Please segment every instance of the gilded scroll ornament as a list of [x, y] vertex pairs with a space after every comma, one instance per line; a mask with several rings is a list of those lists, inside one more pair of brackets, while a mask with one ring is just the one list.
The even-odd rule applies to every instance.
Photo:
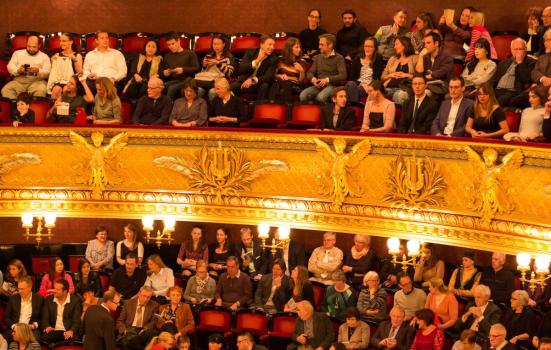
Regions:
[[390, 165], [387, 182], [389, 189], [383, 200], [390, 202], [393, 207], [412, 209], [425, 208], [429, 206], [441, 206], [445, 205], [445, 201], [443, 193], [447, 187], [443, 177], [431, 158], [426, 157], [422, 159], [414, 157], [410, 158], [405, 158], [398, 156]]
[[514, 208], [514, 204], [511, 199], [505, 177], [512, 170], [522, 167], [524, 157], [520, 149], [516, 149], [503, 157], [501, 164], [497, 165], [498, 157], [498, 152], [494, 149], [488, 148], [483, 151], [482, 158], [470, 147], [466, 145], [465, 149], [467, 153], [469, 162], [474, 166], [475, 170], [473, 188], [471, 188], [471, 199], [468, 204], [468, 208], [472, 209], [480, 214], [481, 224], [488, 227], [491, 221], [497, 214], [506, 213], [510, 213]]
[[31, 164], [40, 164], [41, 160], [40, 156], [32, 153], [14, 153], [9, 155], [0, 155], [0, 183], [4, 182], [4, 177], [7, 173], [13, 169], [24, 165]]
[[72, 144], [81, 152], [84, 162], [78, 166], [85, 177], [81, 183], [85, 183], [91, 186], [92, 190], [92, 198], [96, 199], [100, 199], [107, 186], [116, 182], [113, 179], [114, 173], [110, 177], [107, 173], [107, 166], [115, 173], [117, 173], [112, 161], [128, 143], [128, 134], [125, 132], [118, 134], [111, 139], [108, 145], [102, 147], [104, 136], [101, 132], [95, 132], [91, 133], [92, 145], [82, 136], [72, 131], [69, 134]]
[[357, 197], [361, 197], [363, 193], [362, 189], [352, 172], [369, 153], [371, 149], [371, 145], [369, 139], [364, 140], [354, 145], [349, 153], [345, 153], [347, 144], [345, 138], [336, 138], [333, 142], [335, 151], [326, 143], [314, 137], [317, 148], [321, 153], [324, 159], [329, 165], [329, 169], [324, 172], [321, 176], [321, 185], [320, 194], [327, 195], [332, 197], [334, 209], [339, 210], [348, 196]]
[[153, 159], [154, 165], [175, 171], [188, 178], [190, 187], [202, 194], [215, 195], [218, 202], [220, 202], [223, 196], [239, 196], [239, 193], [250, 189], [252, 181], [261, 175], [267, 173], [274, 171], [289, 171], [287, 163], [279, 160], [262, 160], [255, 162], [246, 159], [245, 152], [232, 147], [223, 147], [220, 141], [217, 147], [203, 147], [191, 162], [176, 156], [164, 156]]

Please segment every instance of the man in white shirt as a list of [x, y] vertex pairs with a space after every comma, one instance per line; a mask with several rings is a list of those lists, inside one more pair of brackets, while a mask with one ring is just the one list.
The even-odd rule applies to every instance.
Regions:
[[42, 325], [43, 333], [40, 340], [45, 343], [50, 345], [61, 341], [73, 339], [76, 336], [80, 326], [82, 309], [81, 305], [81, 301], [79, 297], [74, 295], [70, 296], [68, 282], [64, 279], [55, 280], [54, 286], [55, 294], [46, 298], [42, 313]]
[[463, 97], [465, 86], [465, 80], [461, 77], [455, 77], [451, 78], [448, 86], [450, 98], [443, 101], [435, 118], [432, 124], [431, 131], [431, 135], [442, 136], [448, 136], [463, 137], [465, 133], [465, 128], [466, 122], [469, 116], [473, 116], [474, 101]]
[[8, 301], [4, 320], [8, 329], [4, 334], [4, 337], [9, 343], [12, 339], [12, 331], [16, 323], [22, 323], [29, 324], [35, 336], [39, 338], [39, 325], [41, 313], [43, 305], [43, 298], [37, 294], [32, 292], [33, 283], [30, 277], [27, 276], [20, 279], [17, 284], [19, 293], [10, 297]]
[[15, 78], [3, 87], [1, 91], [3, 97], [9, 98], [15, 100], [19, 94], [26, 92], [32, 96], [40, 96], [45, 97], [47, 92], [47, 79], [51, 69], [51, 65], [49, 57], [44, 53], [39, 50], [39, 40], [37, 36], [29, 36], [27, 40], [27, 45], [26, 49], [17, 50], [13, 54], [7, 66], [8, 72]]
[[465, 329], [471, 329], [477, 333], [477, 338], [480, 339], [486, 340], [490, 331], [491, 326], [499, 322], [501, 315], [501, 311], [499, 307], [490, 301], [491, 292], [489, 287], [480, 283], [473, 291], [474, 297], [474, 302], [470, 302], [465, 308], [466, 312], [457, 320], [457, 331], [460, 332]]
[[83, 74], [90, 88], [95, 95], [95, 80], [100, 77], [106, 77], [112, 80], [120, 91], [122, 87], [120, 83], [127, 76], [127, 66], [123, 54], [119, 51], [109, 47], [109, 34], [104, 31], [98, 31], [96, 34], [96, 49], [87, 53], [85, 57], [83, 68]]
[[326, 232], [323, 237], [323, 246], [315, 248], [311, 255], [308, 264], [308, 270], [315, 275], [315, 279], [323, 282], [327, 284], [331, 284], [331, 274], [341, 266], [343, 258], [343, 252], [339, 248], [335, 247], [336, 239], [336, 234], [332, 232]]

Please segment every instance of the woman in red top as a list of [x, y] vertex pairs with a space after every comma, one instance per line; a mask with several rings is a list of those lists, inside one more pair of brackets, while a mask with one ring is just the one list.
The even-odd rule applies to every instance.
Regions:
[[165, 332], [161, 332], [160, 334], [152, 339], [145, 349], [146, 350], [168, 350], [173, 348], [175, 344], [175, 337], [171, 333]]
[[180, 247], [177, 259], [177, 263], [183, 268], [183, 275], [190, 276], [194, 274], [197, 260], [203, 260], [208, 261], [208, 247], [202, 232], [202, 227], [195, 225], [189, 235], [185, 238]]
[[433, 311], [429, 309], [421, 309], [416, 312], [415, 316], [419, 329], [417, 332], [410, 350], [442, 350], [444, 342], [444, 333], [434, 325], [434, 321], [435, 315]]
[[42, 279], [40, 287], [38, 294], [42, 296], [42, 297], [46, 297], [55, 293], [53, 286], [54, 282], [59, 279], [64, 279], [68, 282], [69, 286], [69, 292], [71, 295], [74, 294], [74, 286], [73, 281], [71, 275], [64, 270], [64, 264], [60, 257], [55, 257], [50, 260], [49, 273], [45, 275]]

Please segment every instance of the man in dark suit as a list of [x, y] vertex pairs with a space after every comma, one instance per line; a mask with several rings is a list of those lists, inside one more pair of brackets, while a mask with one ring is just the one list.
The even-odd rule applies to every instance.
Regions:
[[84, 322], [84, 331], [85, 335], [84, 342], [84, 350], [116, 350], [115, 331], [115, 323], [110, 313], [115, 311], [117, 309], [120, 302], [120, 296], [117, 292], [110, 290], [104, 293], [101, 305], [91, 305], [86, 311], [83, 322]]
[[405, 311], [397, 307], [393, 307], [390, 312], [390, 320], [384, 321], [380, 323], [376, 331], [371, 338], [371, 346], [377, 349], [386, 350], [392, 349], [397, 350], [409, 350], [415, 336], [415, 329], [405, 322], [404, 323], [405, 315]]
[[312, 304], [308, 301], [301, 301], [296, 304], [298, 316], [299, 316], [292, 338], [293, 342], [287, 346], [287, 350], [294, 350], [300, 345], [309, 345], [312, 349], [316, 349], [319, 347], [325, 350], [329, 349], [333, 342], [335, 337], [333, 328], [328, 317], [323, 313], [314, 312]]
[[432, 135], [441, 136], [448, 136], [463, 137], [465, 133], [465, 127], [468, 117], [473, 115], [473, 110], [474, 102], [471, 100], [463, 97], [465, 87], [465, 83], [463, 77], [455, 77], [450, 80], [448, 88], [451, 99], [447, 99], [443, 101], [435, 118], [432, 124], [431, 133]]
[[239, 65], [239, 76], [237, 81], [231, 84], [231, 89], [235, 94], [239, 95], [244, 92], [251, 93], [257, 93], [257, 100], [267, 99], [270, 85], [274, 75], [277, 56], [274, 52], [275, 40], [272, 36], [267, 35], [263, 35], [260, 40], [260, 48], [253, 48], [247, 49], [244, 56]]
[[481, 350], [497, 350], [495, 349], [504, 350], [517, 350], [516, 345], [511, 343], [506, 340], [507, 332], [505, 327], [502, 324], [498, 323], [491, 326], [489, 333], [489, 342], [486, 342]]
[[143, 286], [140, 290], [137, 296], [127, 301], [124, 305], [117, 321], [117, 328], [119, 336], [123, 338], [123, 344], [129, 349], [139, 349], [143, 348], [144, 336], [140, 337], [144, 332], [148, 332], [154, 329], [155, 325], [154, 315], [158, 312], [159, 304], [151, 299], [154, 290], [148, 286]]
[[12, 341], [12, 331], [15, 324], [20, 323], [29, 324], [36, 338], [40, 338], [39, 327], [39, 323], [41, 319], [41, 315], [43, 304], [43, 298], [39, 295], [31, 292], [33, 286], [32, 279], [28, 276], [22, 278], [17, 282], [19, 294], [10, 297], [8, 300], [4, 317], [4, 321], [7, 328], [6, 332], [4, 332], [4, 337], [8, 343]]
[[239, 259], [241, 270], [247, 273], [251, 277], [259, 276], [255, 279], [259, 280], [262, 274], [266, 273], [266, 268], [262, 258], [262, 249], [259, 243], [253, 240], [253, 235], [251, 229], [247, 227], [245, 227], [240, 230], [241, 236], [241, 240], [235, 247], [235, 251], [234, 255]]
[[[43, 330], [41, 341], [49, 345], [52, 345], [61, 341], [74, 339], [80, 327], [82, 309], [81, 300], [78, 296], [69, 294], [69, 283], [64, 279], [59, 279], [54, 282], [55, 294], [46, 298], [43, 305], [41, 326]], [[61, 308], [60, 313], [57, 312]]]
[[[273, 261], [272, 273], [267, 274], [262, 277], [256, 290], [254, 304], [257, 307], [262, 308], [266, 311], [271, 312], [282, 312], [285, 304], [290, 299], [292, 291], [290, 276], [285, 275], [286, 267], [284, 261], [278, 258]], [[274, 284], [277, 286], [275, 290], [271, 290]]]
[[500, 308], [492, 302], [489, 301], [491, 294], [490, 287], [480, 284], [474, 289], [474, 302], [470, 302], [465, 308], [466, 312], [458, 319], [456, 326], [458, 333], [459, 333], [465, 329], [471, 329], [477, 332], [477, 339], [487, 340], [490, 328], [494, 324], [499, 322], [501, 314]]
[[327, 103], [321, 110], [321, 126], [323, 130], [351, 131], [355, 122], [355, 110], [351, 107], [347, 106], [347, 93], [345, 87], [340, 86], [333, 89], [332, 94], [332, 103]]
[[430, 133], [431, 126], [438, 110], [438, 105], [433, 99], [426, 95], [426, 78], [422, 75], [415, 75], [412, 80], [412, 85], [413, 95], [406, 102], [404, 106], [399, 124], [398, 131], [399, 133], [416, 134], [426, 134]]
[[250, 332], [245, 331], [240, 333], [237, 337], [237, 350], [267, 350], [267, 348], [261, 345], [256, 344], [255, 345], [254, 338]]

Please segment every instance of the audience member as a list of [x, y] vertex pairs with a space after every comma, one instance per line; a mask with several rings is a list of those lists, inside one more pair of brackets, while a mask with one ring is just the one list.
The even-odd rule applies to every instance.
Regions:
[[50, 58], [44, 53], [39, 51], [40, 45], [38, 36], [30, 35], [27, 40], [26, 49], [17, 50], [13, 54], [7, 66], [7, 70], [14, 78], [3, 87], [1, 91], [2, 96], [14, 100], [22, 93], [25, 92], [32, 96], [46, 96], [47, 90], [46, 80], [49, 75], [51, 68]]
[[54, 257], [49, 260], [49, 272], [43, 276], [39, 290], [38, 294], [45, 298], [51, 295], [56, 294], [56, 289], [53, 282], [62, 279], [66, 280], [68, 284], [68, 290], [71, 295], [75, 291], [72, 278], [70, 274], [65, 271], [63, 261], [58, 257]]
[[420, 309], [415, 314], [415, 318], [419, 329], [416, 334], [411, 347], [410, 350], [442, 350], [444, 345], [444, 333], [434, 324], [435, 316], [434, 312], [429, 309]]
[[147, 346], [142, 349], [149, 350], [172, 350], [176, 342], [175, 336], [168, 332], [162, 332], [157, 336], [153, 337]]
[[356, 12], [352, 9], [346, 9], [340, 14], [343, 22], [343, 27], [337, 32], [335, 50], [345, 58], [349, 62], [353, 60], [358, 53], [358, 51], [365, 39], [369, 34], [364, 26], [358, 22]]
[[[300, 265], [305, 267], [306, 263], [305, 250], [303, 245], [298, 242], [297, 240], [292, 238], [290, 233], [290, 239], [288, 243], [284, 245], [283, 249], [278, 249], [273, 257], [269, 250], [265, 250], [265, 256], [263, 259], [270, 262], [266, 265], [270, 267], [272, 264], [272, 260], [279, 258], [282, 259], [287, 267], [285, 274], [290, 275], [291, 271], [293, 271], [295, 267]], [[279, 236], [279, 230], [277, 227], [274, 232], [274, 239], [278, 242], [280, 241]]]
[[201, 226], [195, 225], [189, 234], [184, 239], [184, 240], [180, 246], [179, 252], [176, 260], [178, 265], [182, 267], [184, 276], [189, 276], [193, 274], [198, 260], [208, 261], [208, 247], [204, 238]]
[[422, 251], [422, 256], [415, 267], [414, 282], [420, 283], [423, 288], [428, 288], [430, 280], [434, 277], [442, 279], [444, 278], [445, 269], [445, 265], [443, 261], [435, 254], [435, 250], [436, 246], [431, 243], [427, 243], [422, 246], [421, 253]]
[[151, 299], [154, 292], [152, 288], [148, 286], [142, 286], [136, 298], [130, 299], [124, 303], [122, 310], [116, 322], [116, 326], [123, 345], [126, 349], [133, 350], [143, 349], [143, 339], [142, 334], [154, 330], [155, 326], [155, 315], [158, 314], [159, 304]]
[[364, 116], [360, 132], [392, 132], [395, 128], [395, 112], [396, 110], [395, 103], [385, 98], [385, 88], [381, 82], [382, 81], [374, 81], [367, 87], [368, 99], [364, 111]]
[[184, 127], [199, 126], [204, 126], [207, 122], [207, 104], [205, 100], [198, 96], [198, 88], [196, 84], [196, 80], [189, 78], [187, 78], [183, 86], [183, 96], [175, 101], [170, 116], [170, 124], [174, 126]]
[[240, 123], [245, 122], [247, 117], [243, 110], [243, 101], [238, 97], [233, 95], [230, 89], [230, 82], [225, 78], [220, 78], [215, 81], [214, 87], [217, 95], [210, 103], [209, 116], [209, 122], [213, 126], [239, 127]]
[[223, 227], [216, 228], [216, 242], [209, 245], [209, 265], [208, 263], [209, 270], [209, 274], [214, 277], [216, 277], [220, 274], [226, 271], [226, 261], [228, 257], [234, 254], [235, 249], [230, 241], [227, 228]]
[[463, 98], [465, 87], [464, 79], [460, 77], [453, 77], [450, 81], [448, 87], [450, 98], [443, 101], [432, 124], [431, 130], [431, 134], [438, 136], [449, 136], [462, 137], [465, 133], [465, 127], [468, 117], [473, 115], [474, 102], [470, 99]]
[[228, 307], [232, 310], [236, 310], [242, 307], [246, 307], [250, 302], [252, 298], [252, 287], [250, 277], [239, 269], [239, 262], [238, 258], [234, 256], [229, 256], [226, 263], [227, 268], [227, 272], [221, 274], [218, 280], [215, 296], [217, 306], [223, 306]]
[[166, 266], [160, 256], [156, 254], [152, 254], [147, 259], [147, 278], [145, 281], [144, 285], [152, 288], [153, 293], [156, 298], [160, 303], [164, 303], [166, 295], [168, 288], [174, 286], [174, 277], [173, 270]]
[[497, 304], [502, 303], [507, 303], [510, 299], [510, 297], [514, 289], [514, 275], [509, 269], [505, 269], [504, 266], [506, 257], [505, 254], [494, 252], [492, 256], [491, 267], [486, 269], [483, 273], [480, 282], [490, 288], [493, 301]]
[[255, 344], [254, 338], [252, 334], [250, 332], [246, 331], [242, 331], [241, 333], [237, 335], [237, 350], [268, 350], [266, 347], [261, 345]]
[[527, 32], [522, 32], [521, 37], [526, 43], [526, 50], [529, 55], [534, 55], [538, 54], [540, 43], [541, 37], [539, 32], [542, 27], [542, 8], [538, 7], [530, 7], [527, 12], [527, 19], [528, 25]]
[[490, 329], [490, 327], [500, 321], [501, 313], [501, 309], [490, 300], [491, 294], [490, 287], [480, 284], [474, 288], [474, 301], [469, 302], [466, 306], [464, 310], [466, 310], [461, 317], [459, 317], [455, 327], [456, 327], [457, 331], [461, 331], [469, 329], [475, 332], [478, 339], [485, 341], [487, 340]]
[[321, 128], [325, 131], [351, 131], [355, 122], [355, 110], [351, 107], [347, 105], [347, 93], [344, 87], [340, 86], [333, 89], [332, 94], [332, 103], [328, 103], [321, 109]]
[[332, 232], [325, 232], [323, 236], [323, 245], [314, 249], [308, 262], [308, 270], [314, 274], [315, 278], [323, 281], [331, 280], [331, 274], [341, 266], [343, 259], [343, 253], [339, 248], [335, 247], [336, 239], [336, 234]]
[[396, 55], [395, 48], [395, 40], [398, 38], [406, 35], [408, 31], [406, 27], [407, 23], [407, 10], [403, 9], [395, 11], [393, 19], [393, 24], [389, 25], [381, 26], [377, 31], [375, 35], [379, 43], [379, 47], [378, 50], [385, 60], [389, 60], [391, 57]]
[[551, 334], [551, 313], [547, 312], [540, 323], [536, 336], [533, 337], [532, 343], [536, 349], [544, 349], [551, 350], [551, 337], [548, 336]]
[[9, 297], [19, 294], [18, 287], [18, 282], [23, 279], [27, 277], [27, 272], [25, 267], [23, 263], [18, 259], [13, 259], [8, 262], [7, 270], [0, 287], [0, 294], [4, 296]]
[[474, 11], [474, 7], [468, 6], [462, 9], [458, 20], [454, 22], [452, 18], [446, 18], [446, 16], [442, 15], [439, 21], [438, 29], [444, 37], [443, 45], [443, 49], [445, 53], [455, 58], [464, 59], [466, 53], [464, 47], [470, 43], [471, 29], [469, 25], [471, 12]]
[[544, 44], [545, 33], [550, 29], [551, 29], [551, 6], [548, 6], [543, 9], [541, 17], [543, 23], [542, 24], [538, 29], [539, 39], [539, 46], [537, 54], [537, 56], [545, 55], [548, 51]]
[[391, 309], [389, 316], [390, 316], [390, 320], [385, 320], [380, 323], [377, 328], [371, 339], [371, 346], [380, 350], [388, 350], [392, 349], [399, 350], [409, 350], [415, 336], [415, 328], [409, 326], [408, 322], [404, 322], [405, 318], [405, 314], [403, 310], [396, 306]]
[[355, 291], [346, 283], [346, 276], [342, 270], [338, 270], [332, 273], [332, 279], [333, 284], [328, 286], [325, 288], [324, 297], [322, 304], [321, 311], [325, 312], [327, 315], [338, 319], [344, 321], [346, 317], [346, 310], [350, 307], [355, 307], [358, 301]]
[[79, 51], [80, 49], [74, 41], [70, 33], [62, 33], [59, 37], [59, 42], [61, 50], [59, 53], [54, 54], [51, 58], [51, 70], [48, 78], [47, 89], [48, 94], [51, 94], [52, 100], [56, 100], [61, 96], [64, 87], [74, 75], [81, 75], [83, 71], [83, 58]]
[[115, 321], [110, 314], [118, 309], [120, 302], [120, 295], [113, 291], [106, 291], [103, 296], [101, 305], [95, 305], [88, 308], [83, 321], [84, 327], [84, 350], [98, 350], [96, 349], [112, 350], [116, 350], [115, 327]]
[[[538, 83], [542, 84], [546, 87], [551, 87], [551, 30], [547, 30], [543, 35], [542, 41], [546, 52], [541, 53], [534, 68], [531, 73], [532, 81]], [[551, 23], [551, 6], [545, 9], [549, 9], [549, 20]]]
[[162, 58], [159, 54], [159, 47], [157, 41], [152, 39], [145, 40], [143, 51], [130, 63], [129, 79], [123, 91], [127, 96], [128, 98], [137, 99], [147, 94], [149, 87], [148, 81], [154, 77], [158, 77], [161, 70]]
[[129, 223], [125, 225], [123, 231], [124, 239], [116, 243], [116, 260], [120, 266], [124, 266], [126, 262], [126, 257], [128, 253], [133, 252], [137, 257], [137, 264], [141, 265], [144, 254], [144, 247], [138, 236], [137, 229], [134, 224]]
[[193, 314], [190, 305], [182, 302], [182, 289], [178, 286], [172, 286], [167, 293], [170, 303], [159, 307], [158, 314], [156, 318], [156, 333], [165, 331], [175, 335], [177, 338], [181, 336], [188, 335], [194, 332], [195, 328], [195, 323]]
[[269, 88], [273, 79], [277, 57], [274, 51], [275, 41], [273, 37], [269, 35], [263, 35], [260, 39], [260, 48], [248, 48], [239, 64], [239, 76], [237, 81], [231, 84], [231, 90], [236, 94], [248, 93], [257, 94], [257, 100], [264, 100], [268, 98]]
[[515, 344], [510, 343], [506, 340], [507, 332], [506, 328], [502, 324], [498, 323], [491, 326], [489, 334], [489, 342], [484, 344], [482, 349], [485, 350], [497, 349], [504, 350], [517, 350]]
[[443, 82], [448, 82], [452, 76], [454, 70], [453, 57], [442, 50], [442, 37], [437, 32], [430, 32], [423, 38], [424, 46], [419, 55], [416, 66], [416, 72], [423, 74], [427, 80], [433, 84], [431, 92], [444, 95], [446, 94]]
[[195, 275], [191, 276], [187, 282], [184, 294], [184, 300], [193, 304], [211, 304], [214, 299], [216, 288], [216, 281], [207, 274], [207, 263], [203, 260], [197, 260], [195, 271]]
[[357, 56], [353, 59], [349, 76], [349, 80], [345, 85], [348, 97], [351, 102], [360, 102], [360, 98], [367, 96], [367, 87], [372, 81], [381, 79], [382, 74], [384, 67], [383, 57], [378, 52], [378, 40], [374, 37], [367, 37], [363, 43], [363, 50], [360, 50]]
[[495, 48], [491, 37], [489, 32], [485, 26], [485, 16], [483, 12], [477, 11], [471, 11], [469, 22], [469, 26], [472, 28], [470, 45], [465, 58], [465, 62], [469, 62], [474, 56], [474, 45], [480, 38], [484, 38], [489, 42], [490, 46], [490, 58], [494, 60], [497, 59], [497, 53]]
[[367, 235], [356, 234], [354, 237], [354, 244], [346, 256], [342, 269], [347, 275], [348, 279], [352, 282], [353, 285], [361, 285], [363, 281], [363, 276], [369, 271], [376, 270], [376, 264], [377, 258], [374, 251], [370, 246], [371, 238]]
[[285, 274], [286, 266], [283, 260], [277, 257], [272, 264], [272, 273], [268, 273], [262, 277], [256, 290], [254, 302], [254, 306], [261, 308], [270, 313], [281, 312], [284, 310], [285, 303], [291, 298], [291, 278]]
[[476, 258], [474, 252], [467, 251], [463, 253], [461, 261], [462, 261], [461, 265], [453, 271], [452, 275], [449, 281], [448, 288], [453, 293], [459, 298], [463, 298], [463, 300], [471, 300], [474, 295], [474, 291], [480, 282], [481, 273], [475, 265]]
[[114, 244], [112, 240], [108, 240], [108, 234], [107, 229], [103, 226], [98, 226], [95, 230], [96, 239], [88, 241], [85, 254], [86, 259], [90, 262], [90, 266], [94, 271], [101, 270], [113, 270]]
[[83, 76], [87, 79], [87, 83], [94, 94], [96, 90], [98, 82], [96, 80], [99, 78], [108, 78], [113, 84], [117, 83], [121, 89], [123, 87], [119, 85], [127, 75], [127, 66], [123, 54], [118, 50], [109, 47], [110, 42], [108, 32], [100, 30], [96, 34], [96, 48], [86, 54], [83, 67]]
[[542, 132], [545, 139], [546, 140], [551, 140], [551, 95], [548, 95], [548, 100], [544, 105], [544, 119], [542, 127]]
[[474, 114], [468, 117], [465, 128], [465, 132], [475, 138], [500, 138], [504, 135], [509, 132], [509, 127], [506, 119], [504, 110], [500, 106], [495, 96], [491, 83], [486, 82], [479, 87], [473, 110]]
[[117, 125], [122, 123], [121, 110], [121, 102], [117, 94], [117, 91], [111, 79], [104, 77], [100, 77], [95, 80], [97, 93], [94, 99], [94, 107], [92, 115], [90, 115], [86, 118], [93, 124], [100, 125]]
[[16, 100], [16, 110], [11, 116], [12, 125], [17, 128], [21, 124], [34, 124], [35, 119], [35, 115], [34, 111], [30, 107], [30, 101], [29, 97], [24, 95], [19, 95]]
[[399, 286], [401, 289], [394, 294], [394, 307], [400, 308], [405, 313], [405, 320], [409, 321], [412, 319], [417, 311], [424, 308], [425, 306], [427, 296], [423, 290], [414, 287], [412, 277], [406, 273], [399, 274]]
[[285, 103], [292, 103], [293, 92], [299, 94], [302, 89], [305, 78], [305, 71], [306, 63], [302, 58], [302, 52], [300, 40], [291, 36], [285, 43], [282, 51], [282, 55], [276, 60], [275, 81], [271, 86], [269, 96], [270, 100], [277, 100], [278, 98]]
[[402, 104], [408, 99], [407, 86], [413, 77], [418, 61], [418, 56], [414, 54], [413, 47], [409, 38], [400, 35], [394, 42], [394, 55], [390, 57], [382, 75], [381, 79], [384, 84], [388, 96], [392, 96], [392, 100], [398, 104]]
[[235, 256], [239, 259], [240, 265], [240, 269], [248, 274], [252, 278], [259, 280], [264, 273], [266, 267], [262, 258], [262, 249], [259, 243], [253, 239], [253, 235], [251, 229], [247, 227], [240, 228], [241, 241], [235, 245]]
[[62, 93], [57, 99], [52, 107], [47, 114], [47, 120], [52, 123], [59, 123], [72, 124], [75, 122], [79, 107], [84, 113], [88, 106], [88, 104], [94, 102], [94, 96], [84, 78], [76, 76], [71, 76], [65, 85], [64, 85]]
[[298, 349], [301, 345], [308, 346], [313, 349], [319, 349], [328, 350], [330, 347], [334, 339], [334, 330], [328, 317], [324, 313], [315, 312], [311, 303], [307, 301], [300, 301], [297, 305], [298, 318], [296, 324], [292, 337], [293, 342], [287, 346], [287, 350], [293, 350]]
[[29, 326], [30, 330], [36, 338], [40, 335], [39, 324], [41, 320], [41, 314], [43, 306], [43, 298], [36, 293], [32, 293], [33, 285], [32, 279], [28, 276], [24, 276], [17, 283], [18, 293], [8, 298], [3, 321], [7, 329], [4, 333], [4, 337], [8, 342], [12, 340], [13, 331], [14, 331], [18, 324], [25, 324]]
[[110, 290], [114, 290], [121, 295], [124, 300], [130, 299], [136, 295], [145, 282], [147, 277], [145, 270], [138, 268], [138, 262], [139, 260], [135, 252], [130, 251], [125, 257], [125, 264], [114, 271], [110, 280]]
[[208, 93], [208, 97], [211, 101], [216, 95], [214, 88], [215, 79], [224, 78], [230, 79], [233, 75], [236, 67], [236, 63], [234, 58], [230, 51], [229, 46], [227, 42], [227, 38], [220, 34], [214, 34], [212, 37], [211, 48], [210, 52], [205, 55], [202, 62], [203, 70], [195, 75], [195, 80], [198, 87], [198, 95], [203, 97], [206, 90]]
[[370, 328], [366, 323], [360, 320], [360, 314], [357, 308], [353, 307], [348, 307], [345, 311], [345, 316], [346, 322], [340, 325], [338, 332], [338, 337], [336, 345], [331, 346], [329, 350], [346, 349], [351, 349], [366, 350], [369, 348], [370, 340]]
[[[81, 295], [77, 294], [81, 299], [82, 303], [81, 314], [81, 321], [84, 320], [85, 315], [87, 311], [90, 306], [99, 305], [101, 304], [101, 301], [99, 297], [95, 296], [94, 291], [88, 288], [85, 288], [82, 293]], [[83, 325], [81, 322], [81, 326], [79, 330], [79, 336], [82, 336], [84, 331]]]
[[50, 346], [55, 343], [66, 340], [71, 340], [75, 338], [80, 327], [81, 318], [81, 302], [78, 296], [69, 294], [69, 283], [64, 279], [57, 279], [54, 283], [54, 294], [47, 297], [44, 301], [42, 312], [42, 317], [41, 328], [43, 332], [40, 340]]
[[16, 323], [13, 328], [13, 341], [9, 345], [9, 350], [18, 350], [22, 349], [29, 350], [41, 350], [41, 347], [29, 325], [22, 323]]
[[173, 101], [180, 97], [181, 97], [183, 82], [188, 77], [192, 77], [198, 72], [200, 68], [197, 56], [193, 51], [182, 48], [180, 41], [180, 37], [176, 32], [171, 32], [165, 35], [166, 44], [170, 51], [164, 57], [161, 77], [165, 82], [166, 95]]
[[466, 329], [460, 334], [459, 338], [453, 345], [451, 350], [481, 350], [481, 347], [476, 342], [477, 339], [476, 332], [470, 329]]
[[208, 336], [208, 350], [221, 350], [223, 347], [225, 340], [223, 335], [219, 333], [214, 333]]
[[[191, 342], [190, 338], [187, 335], [183, 335], [177, 338], [176, 345], [175, 349], [182, 350], [190, 350], [191, 346]], [[208, 350], [212, 350], [210, 348], [210, 346]], [[217, 350], [221, 350], [219, 349], [214, 349]]]
[[400, 133], [409, 134], [429, 134], [430, 132], [433, 121], [438, 111], [438, 103], [426, 94], [427, 85], [426, 78], [422, 75], [415, 75], [412, 80], [412, 89], [413, 95], [405, 102], [397, 131]]
[[103, 294], [101, 282], [99, 276], [95, 271], [91, 271], [91, 265], [90, 261], [85, 258], [80, 258], [78, 264], [78, 273], [74, 275], [75, 279], [74, 278], [75, 293], [82, 297], [85, 291], [92, 291], [92, 294], [99, 297]]
[[374, 271], [369, 271], [364, 277], [363, 284], [365, 288], [361, 290], [358, 299], [357, 307], [361, 314], [362, 319], [369, 321], [380, 322], [388, 317], [387, 304], [387, 293], [381, 286], [378, 274]]
[[539, 350], [551, 350], [551, 337], [543, 337], [537, 348]]
[[423, 40], [426, 35], [431, 32], [435, 30], [434, 20], [431, 13], [427, 12], [422, 12], [418, 14], [415, 20], [415, 27], [412, 31], [410, 36], [413, 48], [416, 54], [417, 54], [424, 48], [424, 44]]
[[163, 94], [164, 84], [162, 80], [155, 76], [153, 76], [147, 81], [142, 83], [147, 85], [147, 95], [140, 97], [137, 103], [137, 105], [132, 118], [132, 123], [135, 125], [167, 125], [171, 113], [172, 103], [169, 97]]
[[308, 28], [304, 29], [299, 33], [299, 37], [304, 54], [303, 58], [308, 60], [312, 60], [315, 55], [319, 54], [319, 36], [326, 33], [326, 30], [320, 27], [321, 17], [321, 10], [314, 8], [309, 11], [307, 19], [308, 21]]
[[520, 121], [520, 124], [518, 132], [509, 132], [503, 136], [504, 140], [509, 141], [528, 141], [536, 139], [543, 136], [543, 129], [542, 131], [545, 110], [543, 106], [547, 98], [547, 89], [541, 85], [534, 86], [529, 89], [529, 99], [530, 107], [523, 110]]
[[502, 322], [507, 330], [507, 338], [510, 343], [530, 349], [532, 337], [536, 334], [537, 328], [537, 324], [536, 315], [532, 309], [528, 306], [529, 298], [528, 293], [523, 290], [515, 290], [511, 295], [510, 301], [511, 309], [506, 311], [504, 316], [502, 318]]
[[308, 301], [311, 305], [315, 305], [313, 288], [308, 278], [308, 271], [305, 266], [299, 265], [292, 270], [291, 274], [291, 278], [292, 294], [290, 298], [287, 302], [284, 308], [284, 311], [296, 311], [296, 307], [297, 303], [304, 300]]
[[452, 327], [457, 322], [459, 309], [457, 300], [454, 294], [449, 291], [440, 277], [432, 277], [429, 282], [429, 293], [426, 300], [425, 308], [432, 310], [437, 317], [435, 321], [437, 328], [444, 330]]
[[490, 47], [488, 42], [485, 38], [481, 38], [474, 43], [474, 58], [466, 66], [462, 74], [464, 79], [467, 92], [475, 92], [480, 85], [489, 81], [496, 71], [496, 63], [489, 59]]
[[[400, 264], [405, 255], [407, 259], [407, 252], [406, 245], [402, 242], [400, 242], [399, 249], [399, 253], [396, 257], [396, 263], [394, 263], [394, 257], [389, 254], [387, 256], [384, 260], [379, 272], [380, 278], [385, 289], [395, 292], [397, 292], [399, 288], [399, 280], [398, 276], [404, 273], [401, 264]], [[413, 277], [413, 268], [409, 265], [405, 273]]]

